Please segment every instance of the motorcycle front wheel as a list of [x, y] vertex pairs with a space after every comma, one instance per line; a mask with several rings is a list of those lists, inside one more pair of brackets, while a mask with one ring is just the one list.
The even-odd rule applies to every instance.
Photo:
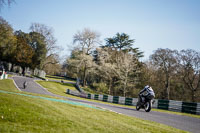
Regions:
[[152, 105], [151, 101], [148, 101], [144, 106], [146, 107], [144, 108], [146, 112], [150, 112], [150, 111], [152, 107]]

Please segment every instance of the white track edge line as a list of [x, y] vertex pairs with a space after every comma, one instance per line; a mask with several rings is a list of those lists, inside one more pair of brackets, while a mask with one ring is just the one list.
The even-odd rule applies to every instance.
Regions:
[[18, 87], [13, 78], [10, 79], [13, 81], [13, 82], [16, 88], [20, 91], [22, 90]]

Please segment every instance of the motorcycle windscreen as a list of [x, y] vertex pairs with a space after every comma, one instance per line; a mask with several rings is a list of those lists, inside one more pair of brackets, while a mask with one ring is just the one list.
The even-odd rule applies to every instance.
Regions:
[[155, 94], [154, 93], [151, 93], [145, 97], [150, 100], [154, 98], [155, 96]]

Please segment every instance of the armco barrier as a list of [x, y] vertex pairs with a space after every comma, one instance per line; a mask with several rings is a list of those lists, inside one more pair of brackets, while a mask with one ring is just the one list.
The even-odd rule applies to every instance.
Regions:
[[158, 99], [154, 99], [154, 104], [151, 106], [154, 108], [158, 108]]
[[[200, 103], [196, 103], [186, 102], [172, 100], [154, 99], [154, 103], [152, 107], [155, 108], [161, 109], [178, 112], [182, 112], [187, 113], [196, 114], [200, 115]], [[92, 94], [89, 93], [85, 95], [85, 98], [91, 99], [98, 100], [106, 102], [114, 103], [119, 104], [129, 105], [132, 106], [136, 106], [136, 104], [138, 100], [138, 98], [130, 98], [115, 96], [108, 95]], [[82, 95], [80, 92], [68, 89], [66, 91], [67, 94], [75, 95], [76, 96], [83, 97], [83, 93]]]
[[197, 104], [198, 103], [196, 103], [182, 102], [182, 112], [187, 113], [196, 114]]
[[125, 105], [132, 105], [132, 103], [133, 99], [131, 98], [125, 98]]
[[97, 100], [103, 101], [103, 95], [99, 95], [99, 99]]
[[119, 104], [125, 104], [125, 97], [119, 97]]
[[169, 100], [165, 100], [159, 99], [158, 102], [158, 109], [161, 109], [168, 110], [169, 104]]
[[94, 100], [98, 100], [99, 95], [97, 94], [94, 95]]
[[108, 101], [108, 95], [103, 95], [103, 101], [106, 102]]
[[74, 91], [69, 89], [68, 88], [66, 93], [69, 94], [76, 96], [80, 96], [80, 93], [78, 91]]
[[177, 112], [181, 112], [182, 108], [182, 101], [178, 101], [170, 100], [169, 103], [168, 110]]
[[[91, 94], [88, 94], [88, 97], [86, 98], [91, 99]], [[67, 94], [71, 94], [69, 93], [68, 92], [69, 88], [68, 90], [67, 88]]]
[[132, 104], [134, 106], [136, 106], [138, 99], [139, 98], [131, 98], [133, 99]]
[[119, 96], [113, 96], [113, 103], [114, 103], [118, 104], [119, 102]]
[[199, 116], [200, 114], [200, 103], [197, 103], [197, 107], [196, 111]]
[[66, 91], [67, 95], [68, 94], [80, 97], [87, 98], [88, 98], [88, 94], [77, 92], [79, 91], [75, 91], [68, 89]]
[[112, 103], [113, 101], [113, 96], [109, 95], [108, 98], [108, 102]]
[[94, 101], [94, 96], [96, 95], [92, 94], [91, 95], [91, 99], [93, 99]]

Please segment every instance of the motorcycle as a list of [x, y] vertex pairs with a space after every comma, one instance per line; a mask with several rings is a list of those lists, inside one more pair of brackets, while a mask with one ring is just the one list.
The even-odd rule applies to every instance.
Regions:
[[153, 100], [155, 96], [150, 94], [144, 97], [139, 96], [138, 99], [138, 101], [136, 105], [136, 110], [138, 110], [139, 111], [142, 107], [146, 112], [150, 112], [152, 107], [152, 105], [154, 102], [154, 100]]

